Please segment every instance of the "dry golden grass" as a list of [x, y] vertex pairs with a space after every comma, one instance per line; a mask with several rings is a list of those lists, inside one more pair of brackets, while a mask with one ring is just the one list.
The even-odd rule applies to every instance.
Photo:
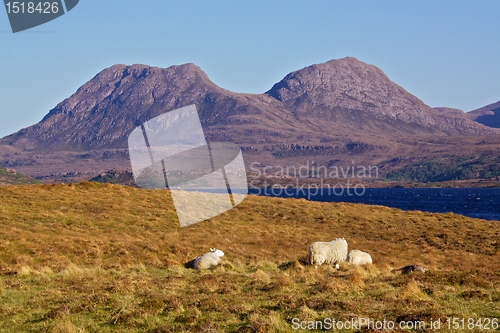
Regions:
[[[463, 317], [500, 318], [500, 222], [472, 219], [457, 215], [402, 211], [383, 207], [340, 203], [323, 203], [289, 199], [274, 199], [250, 196], [236, 208], [210, 220], [183, 228], [179, 227], [168, 191], [146, 190], [119, 186], [83, 183], [72, 185], [43, 185], [0, 187], [0, 331], [19, 332], [291, 332], [291, 319], [316, 320], [329, 317], [341, 320], [363, 317], [379, 320], [397, 320]], [[338, 237], [345, 237], [350, 247], [368, 251], [372, 256], [375, 264], [354, 268], [344, 263], [338, 271], [331, 266], [311, 267], [304, 263], [309, 242], [327, 241]], [[222, 264], [211, 270], [199, 272], [184, 267], [184, 263], [207, 251], [211, 247], [221, 248], [226, 254]], [[429, 268], [429, 272], [404, 275], [391, 270], [414, 262]]]

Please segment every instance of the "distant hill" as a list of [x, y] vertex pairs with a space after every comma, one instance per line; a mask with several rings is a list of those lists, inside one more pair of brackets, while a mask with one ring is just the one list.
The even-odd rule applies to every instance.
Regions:
[[254, 164], [273, 167], [302, 165], [309, 162], [318, 165], [380, 165], [381, 178], [390, 172], [422, 160], [432, 160], [451, 155], [470, 160], [483, 158], [500, 145], [500, 130], [485, 126], [454, 112], [444, 112], [433, 109], [392, 81], [378, 68], [353, 58], [343, 58], [307, 67], [289, 74], [264, 94], [248, 94], [231, 92], [215, 85], [201, 69], [193, 64], [160, 68], [143, 65], [115, 65], [102, 71], [48, 113], [42, 121], [0, 140], [0, 166], [15, 168], [38, 179], [51, 182], [63, 182], [94, 178], [109, 170], [131, 170], [127, 148], [127, 137], [134, 128], [144, 122], [168, 111], [192, 104], [196, 104], [208, 141], [228, 141], [241, 145], [247, 166]]
[[500, 128], [500, 100], [499, 102], [493, 103], [484, 107], [477, 109], [467, 113], [468, 117], [473, 120], [486, 126], [496, 128]]
[[19, 173], [15, 170], [11, 169], [0, 168], [0, 185], [19, 185], [36, 184], [41, 183], [35, 179], [32, 178]]
[[127, 171], [115, 170], [110, 170], [103, 173], [89, 180], [92, 182], [103, 183], [117, 184], [131, 186], [135, 186], [135, 181], [132, 172]]

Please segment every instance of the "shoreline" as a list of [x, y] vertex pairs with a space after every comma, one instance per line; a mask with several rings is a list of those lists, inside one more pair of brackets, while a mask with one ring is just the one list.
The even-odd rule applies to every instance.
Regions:
[[330, 178], [325, 179], [315, 178], [307, 178], [269, 179], [253, 179], [249, 178], [249, 188], [266, 188], [279, 187], [284, 188], [296, 186], [297, 187], [326, 188], [337, 186], [348, 187], [353, 188], [357, 186], [362, 186], [365, 188], [500, 188], [500, 180], [472, 179], [474, 180], [457, 180], [437, 182], [421, 182], [399, 181], [383, 180], [367, 181], [363, 181], [359, 179]]
[[371, 188], [356, 189], [328, 188], [288, 188], [272, 187], [274, 188], [249, 189], [249, 195], [274, 198], [293, 199], [302, 199], [312, 202], [328, 202], [372, 205], [398, 209], [406, 212], [415, 211], [444, 214], [451, 213], [471, 218], [476, 218], [489, 221], [500, 221], [500, 211], [496, 203], [499, 189], [495, 188]]

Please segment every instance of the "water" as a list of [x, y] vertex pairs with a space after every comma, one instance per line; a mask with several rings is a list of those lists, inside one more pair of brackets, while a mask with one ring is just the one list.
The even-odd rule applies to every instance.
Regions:
[[352, 189], [349, 193], [345, 191], [336, 194], [326, 189], [323, 192], [319, 189], [288, 189], [288, 192], [283, 189], [250, 189], [248, 193], [268, 196], [302, 198], [315, 201], [332, 202], [341, 202], [360, 203], [378, 205], [397, 208], [404, 210], [416, 210], [441, 213], [450, 212], [476, 218], [491, 220], [500, 220], [500, 188], [495, 188], [491, 189], [463, 188], [420, 188], [416, 189], [404, 188], [367, 188], [362, 193], [362, 189], [358, 189], [356, 193], [363, 195], [356, 195]]

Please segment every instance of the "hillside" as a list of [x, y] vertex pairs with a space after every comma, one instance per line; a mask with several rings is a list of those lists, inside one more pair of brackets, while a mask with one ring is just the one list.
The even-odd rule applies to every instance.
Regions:
[[465, 117], [467, 117], [467, 114], [462, 110], [454, 108], [442, 107], [434, 107], [433, 109], [445, 114], [450, 114]]
[[[52, 332], [292, 332], [292, 319], [296, 317], [304, 320], [368, 318], [373, 320], [418, 321], [458, 318], [500, 318], [500, 250], [498, 222], [472, 219], [457, 215], [408, 212], [377, 206], [314, 202], [249, 196], [236, 208], [210, 220], [185, 228], [179, 228], [168, 191], [150, 190], [92, 183], [67, 185], [37, 185], [18, 187], [0, 187], [0, 323], [0, 331], [19, 332], [37, 331]], [[343, 264], [338, 271], [327, 265], [314, 269], [304, 262], [308, 244], [313, 241], [333, 239], [344, 236], [351, 247], [371, 252], [375, 264], [365, 267], [353, 268]], [[211, 271], [198, 272], [184, 267], [184, 263], [207, 251], [211, 247], [221, 248], [226, 254], [222, 264]], [[414, 263], [430, 268], [428, 272], [405, 275], [391, 270]]]
[[467, 113], [467, 115], [470, 119], [487, 126], [495, 128], [500, 128], [500, 100], [499, 102], [493, 103], [481, 108], [472, 111]]
[[[276, 115], [272, 97], [234, 93], [216, 86], [198, 66], [191, 64], [161, 68], [136, 64], [131, 66], [115, 65], [105, 69], [81, 87], [71, 96], [60, 103], [45, 116], [41, 122], [2, 139], [1, 142], [22, 149], [52, 152], [59, 149], [73, 151], [90, 151], [102, 149], [127, 149], [127, 137], [135, 127], [150, 119], [171, 110], [196, 103], [204, 127], [219, 126], [218, 131], [226, 129], [226, 125], [234, 123], [236, 132], [241, 125], [248, 125], [251, 129], [255, 123], [261, 129], [265, 127], [286, 129], [287, 122], [284, 115]], [[239, 139], [229, 128], [224, 135], [235, 140], [246, 140], [243, 136]], [[272, 129], [260, 133], [271, 135]]]
[[22, 185], [35, 184], [39, 183], [38, 181], [32, 178], [26, 176], [17, 172], [17, 171], [10, 169], [0, 168], [0, 185]]
[[[406, 182], [419, 178], [412, 176], [415, 162], [433, 163], [437, 160], [468, 160], [466, 179], [490, 175], [490, 179], [500, 175], [500, 167], [490, 157], [500, 146], [499, 130], [485, 126], [455, 112], [444, 112], [433, 109], [392, 81], [378, 68], [353, 58], [344, 58], [306, 67], [288, 74], [265, 94], [247, 94], [228, 91], [215, 85], [201, 69], [193, 64], [161, 68], [144, 65], [115, 65], [103, 70], [49, 112], [42, 121], [0, 140], [0, 166], [12, 168], [45, 182], [67, 182], [91, 179], [110, 170], [131, 170], [127, 148], [127, 137], [136, 126], [167, 111], [193, 104], [197, 107], [205, 134], [209, 141], [233, 142], [241, 146], [247, 167], [253, 163], [274, 168], [305, 165], [308, 161], [322, 166], [380, 165], [380, 177], [384, 178], [392, 172], [407, 175]], [[433, 173], [426, 181], [442, 177]], [[453, 175], [445, 175], [446, 180], [454, 180]]]
[[[288, 74], [284, 79], [276, 84], [266, 93], [282, 102], [290, 108], [299, 119], [306, 119], [312, 123], [319, 119], [337, 123], [359, 132], [367, 131], [379, 133], [383, 131], [389, 130], [396, 134], [487, 134], [488, 130], [478, 124], [451, 113], [444, 116], [440, 112], [429, 107], [416, 97], [389, 79], [383, 71], [376, 67], [362, 62], [352, 57], [336, 60], [332, 60], [322, 64], [316, 64]], [[342, 127], [337, 125], [335, 129]]]

